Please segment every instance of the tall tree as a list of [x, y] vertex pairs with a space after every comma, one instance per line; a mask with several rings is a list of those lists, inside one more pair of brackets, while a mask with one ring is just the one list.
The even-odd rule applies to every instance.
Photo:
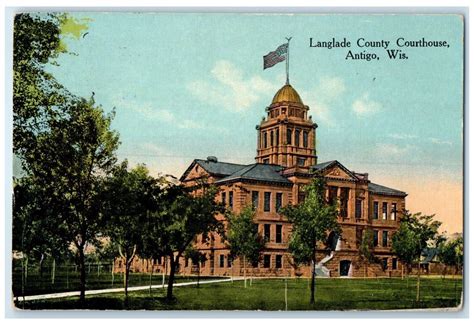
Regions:
[[373, 230], [369, 229], [364, 229], [362, 237], [359, 247], [359, 256], [362, 261], [364, 265], [364, 276], [367, 277], [368, 275], [368, 265], [378, 261], [374, 253], [374, 235]]
[[455, 269], [453, 275], [458, 273], [459, 270], [462, 269], [463, 263], [463, 239], [464, 238], [460, 237], [443, 243], [439, 246], [439, 251], [438, 255], [441, 262], [448, 266], [453, 266]]
[[197, 283], [197, 287], [199, 288], [200, 274], [200, 270], [201, 264], [205, 262], [207, 259], [206, 254], [201, 252], [194, 247], [191, 246], [186, 249], [184, 256], [186, 259], [190, 259], [193, 265], [197, 267], [198, 271]]
[[434, 215], [423, 215], [419, 213], [412, 214], [407, 211], [404, 211], [399, 228], [396, 233], [392, 236], [392, 249], [399, 258], [403, 262], [410, 266], [416, 261], [418, 270], [417, 279], [417, 284], [416, 301], [420, 301], [420, 288], [421, 256], [423, 250], [427, 248], [430, 242], [436, 241], [438, 236], [438, 230], [441, 224], [441, 222], [434, 220]]
[[264, 240], [258, 231], [258, 225], [255, 221], [255, 211], [251, 206], [247, 206], [238, 214], [234, 214], [231, 212], [226, 213], [227, 225], [226, 240], [232, 257], [238, 257], [243, 265], [244, 273], [244, 285], [246, 288], [247, 284], [246, 275], [247, 263], [255, 264], [259, 262], [261, 252], [265, 245]]
[[197, 192], [191, 194], [190, 190], [178, 185], [171, 184], [165, 188], [163, 193], [160, 198], [160, 212], [154, 213], [150, 215], [149, 228], [149, 235], [161, 249], [162, 256], [168, 256], [170, 265], [167, 293], [167, 298], [172, 300], [173, 294], [173, 286], [175, 279], [176, 270], [179, 265], [179, 260], [185, 251], [193, 242], [197, 236], [201, 234], [206, 237], [211, 231], [221, 231], [221, 222], [215, 217], [219, 213], [224, 213], [224, 207], [215, 201], [217, 191], [216, 187], [203, 185]]
[[293, 226], [289, 244], [289, 249], [296, 264], [310, 264], [312, 274], [310, 303], [314, 305], [315, 299], [315, 268], [317, 260], [317, 245], [326, 241], [329, 232], [333, 232], [338, 237], [341, 233], [341, 229], [337, 221], [338, 210], [336, 204], [331, 204], [325, 199], [326, 184], [324, 178], [320, 176], [316, 176], [305, 188], [305, 200], [297, 205], [289, 205], [282, 209], [282, 214], [286, 216]]
[[124, 287], [125, 297], [128, 297], [128, 289], [130, 268], [134, 258], [143, 246], [144, 229], [149, 213], [157, 211], [158, 196], [160, 190], [158, 180], [150, 176], [145, 166], [140, 165], [128, 171], [128, 162], [125, 161], [114, 169], [110, 178], [105, 182], [104, 193], [104, 213], [107, 217], [107, 224], [104, 232], [117, 247], [120, 256], [124, 259], [125, 267]]

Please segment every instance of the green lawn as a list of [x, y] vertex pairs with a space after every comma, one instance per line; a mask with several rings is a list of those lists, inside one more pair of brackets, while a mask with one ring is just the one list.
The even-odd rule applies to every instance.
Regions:
[[[459, 305], [462, 286], [462, 279], [421, 278], [421, 301], [416, 303], [416, 277], [403, 280], [397, 278], [385, 279], [317, 279], [316, 303], [313, 307], [309, 303], [310, 292], [307, 279], [294, 279], [288, 280], [288, 310], [356, 310], [424, 308], [445, 307], [454, 307]], [[90, 309], [178, 310], [285, 310], [285, 279], [259, 279], [253, 281], [253, 285], [243, 289], [243, 281], [209, 284], [205, 284], [198, 288], [194, 286], [175, 288], [175, 301], [169, 302], [164, 299], [165, 292], [161, 289], [152, 290], [151, 294], [147, 291], [131, 292], [128, 302], [124, 301], [123, 294], [106, 294], [86, 297], [86, 304], [81, 308]], [[79, 309], [78, 298], [61, 299], [25, 302], [24, 309]], [[21, 308], [22, 303], [16, 305]]]
[[[79, 275], [74, 266], [70, 266], [67, 270], [64, 266], [56, 268], [54, 283], [52, 283], [51, 269], [46, 269], [41, 276], [36, 267], [29, 270], [24, 292], [25, 295], [32, 295], [52, 293], [72, 291], [79, 291]], [[108, 270], [104, 268], [97, 271], [97, 267], [91, 267], [90, 272], [87, 272], [87, 290], [114, 288], [119, 288], [123, 287], [123, 275], [118, 273], [114, 274], [114, 280], [112, 285], [112, 277], [109, 266]], [[138, 273], [130, 273], [129, 286], [145, 286], [150, 284], [150, 274]], [[14, 296], [22, 296], [22, 290], [21, 269], [15, 268], [13, 271], [13, 292]], [[176, 282], [182, 282], [195, 281], [197, 277], [180, 276], [176, 276]], [[158, 285], [162, 283], [162, 274], [154, 274], [151, 280], [153, 285]], [[202, 280], [211, 279], [215, 279], [215, 277], [201, 277]], [[165, 277], [166, 284], [169, 278]]]

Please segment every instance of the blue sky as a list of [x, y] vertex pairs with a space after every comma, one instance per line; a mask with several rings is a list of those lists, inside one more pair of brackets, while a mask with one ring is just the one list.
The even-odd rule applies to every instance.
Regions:
[[[317, 149], [320, 162], [336, 159], [352, 170], [367, 172], [373, 181], [414, 193], [410, 198], [415, 206], [427, 210], [431, 206], [428, 201], [438, 201], [437, 194], [424, 198], [416, 194], [446, 184], [457, 190], [456, 206], [462, 207], [459, 194], [462, 189], [462, 40], [463, 22], [458, 16], [346, 15], [195, 14], [111, 13], [73, 13], [77, 20], [89, 18], [87, 36], [66, 39], [68, 49], [78, 55], [64, 54], [57, 59], [59, 65], [48, 68], [60, 82], [77, 95], [88, 97], [94, 92], [96, 101], [107, 111], [115, 107], [117, 114], [112, 126], [119, 131], [121, 142], [119, 157], [135, 163], [146, 163], [152, 172], [170, 173], [179, 177], [193, 159], [214, 155], [222, 161], [252, 163], [256, 152], [256, 127], [275, 93], [285, 83], [284, 62], [264, 71], [261, 57], [284, 42], [286, 36], [293, 36], [290, 49], [290, 82], [299, 93], [319, 127], [317, 131]], [[393, 43], [399, 36], [409, 40], [447, 40], [450, 48], [406, 48], [408, 60], [388, 60], [384, 49], [365, 49], [380, 55], [379, 61], [345, 60], [347, 49], [317, 49], [309, 47], [309, 37], [316, 40], [347, 39], [354, 43], [360, 37], [370, 40], [389, 40]], [[463, 217], [457, 211], [444, 212], [446, 220]], [[352, 46], [354, 52], [365, 50]], [[420, 184], [431, 184], [417, 190]]]

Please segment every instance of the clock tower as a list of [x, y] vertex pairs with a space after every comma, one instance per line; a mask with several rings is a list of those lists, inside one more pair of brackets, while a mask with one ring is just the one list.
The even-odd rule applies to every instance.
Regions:
[[304, 105], [299, 95], [296, 91], [290, 84], [286, 84], [274, 95], [271, 105], [266, 108], [267, 115], [256, 128], [258, 132], [257, 155], [255, 160], [259, 163], [275, 164], [287, 167], [308, 167], [317, 164], [316, 147], [316, 132], [317, 124], [313, 122], [311, 118], [307, 116], [309, 107]]

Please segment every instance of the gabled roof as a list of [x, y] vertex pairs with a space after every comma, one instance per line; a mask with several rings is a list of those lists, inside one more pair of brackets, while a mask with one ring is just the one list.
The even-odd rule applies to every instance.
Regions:
[[233, 181], [242, 180], [248, 180], [268, 182], [274, 182], [279, 183], [292, 184], [287, 178], [283, 177], [280, 173], [284, 167], [278, 165], [264, 164], [257, 163], [255, 164], [248, 165], [243, 168], [224, 178], [216, 182], [216, 184], [220, 184]]
[[212, 161], [211, 160], [195, 159], [183, 174], [180, 178], [180, 181], [183, 181], [191, 170], [197, 164], [203, 168], [206, 172], [213, 176], [224, 177], [230, 175], [239, 170], [245, 167], [246, 165], [231, 163]]
[[355, 180], [359, 180], [359, 177], [349, 170], [346, 167], [336, 160], [320, 163], [316, 165], [311, 166], [311, 170], [314, 172], [320, 172], [332, 167], [337, 166], [340, 168]]
[[403, 196], [404, 198], [408, 194], [402, 191], [391, 188], [377, 184], [373, 183], [369, 183], [368, 186], [369, 192], [376, 194], [386, 195], [397, 196]]

